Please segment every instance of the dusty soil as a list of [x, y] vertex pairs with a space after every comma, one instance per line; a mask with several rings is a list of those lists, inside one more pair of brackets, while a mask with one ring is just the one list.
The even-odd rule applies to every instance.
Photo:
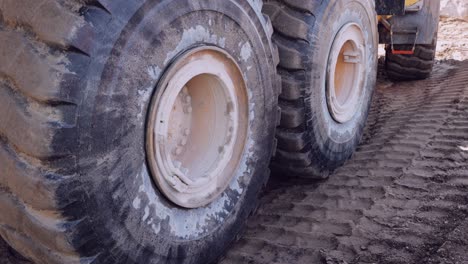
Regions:
[[[432, 77], [428, 80], [417, 82], [393, 83], [387, 79], [383, 70], [379, 69], [379, 81], [366, 132], [362, 143], [352, 159], [334, 173], [329, 180], [321, 182], [288, 179], [284, 174], [273, 178], [257, 212], [250, 220], [246, 231], [229, 251], [220, 263], [324, 263], [328, 264], [361, 263], [468, 263], [468, 201], [468, 22], [454, 19], [442, 19], [437, 56], [438, 61]], [[0, 239], [0, 264], [24, 264], [29, 263], [20, 257]]]
[[461, 61], [468, 59], [468, 21], [452, 18], [442, 18], [439, 25], [439, 30], [437, 50], [438, 51], [436, 57], [439, 60], [444, 60], [451, 59]]

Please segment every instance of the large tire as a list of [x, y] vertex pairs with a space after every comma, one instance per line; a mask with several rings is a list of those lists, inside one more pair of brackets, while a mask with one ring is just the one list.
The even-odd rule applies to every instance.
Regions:
[[[207, 1], [201, 0], [173, 0], [169, 1], [123, 0], [66, 1], [58, 0], [31, 1], [23, 0], [5, 0], [0, 2], [0, 235], [16, 250], [36, 263], [211, 263], [219, 256], [234, 238], [255, 206], [257, 196], [267, 180], [277, 117], [277, 97], [280, 89], [277, 83], [275, 49], [270, 40], [272, 32], [271, 23], [261, 13], [261, 2], [242, 0]], [[152, 96], [156, 91], [160, 80], [174, 60], [190, 49], [213, 45], [231, 56], [236, 62], [246, 82], [248, 101], [246, 143], [232, 180], [220, 196], [208, 205], [192, 209], [185, 209], [170, 202], [153, 183], [148, 166], [145, 143], [146, 123]]]
[[[279, 72], [282, 76], [282, 85], [283, 89], [280, 95], [279, 104], [282, 110], [281, 122], [277, 130], [278, 150], [273, 162], [273, 168], [281, 173], [303, 177], [318, 178], [324, 178], [328, 176], [329, 172], [339, 166], [352, 155], [360, 140], [366, 122], [377, 75], [377, 47], [378, 43], [377, 26], [374, 1], [362, 0], [299, 1], [289, 0], [271, 0], [265, 2], [265, 12], [270, 15], [275, 31], [273, 39], [278, 46], [280, 54]], [[352, 22], [358, 24], [365, 33], [366, 67], [363, 89], [362, 99], [356, 112], [350, 120], [341, 123], [336, 121], [331, 115], [327, 105], [326, 93], [328, 88], [326, 84], [328, 59], [335, 38], [343, 25]]]
[[[437, 37], [436, 37], [433, 44], [429, 45], [415, 45], [414, 55], [409, 55], [393, 54], [391, 45], [386, 45], [386, 59], [385, 64], [387, 75], [390, 79], [397, 81], [422, 80], [430, 77], [435, 61]], [[395, 45], [394, 49], [403, 50], [409, 50], [413, 47], [410, 45]]]

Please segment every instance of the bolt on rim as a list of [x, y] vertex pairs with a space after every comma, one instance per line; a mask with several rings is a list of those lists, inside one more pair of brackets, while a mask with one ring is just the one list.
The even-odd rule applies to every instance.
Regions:
[[360, 26], [355, 23], [348, 23], [341, 28], [334, 40], [330, 53], [327, 68], [327, 82], [326, 86], [327, 102], [330, 114], [335, 121], [339, 123], [345, 123], [351, 120], [356, 114], [363, 99], [364, 84], [365, 76], [365, 71], [367, 63], [366, 58], [365, 41], [364, 34]]
[[216, 199], [227, 187], [232, 180], [242, 155], [248, 129], [248, 109], [247, 94], [243, 77], [239, 67], [233, 58], [223, 50], [215, 47], [204, 47], [191, 50], [178, 58], [169, 69], [158, 86], [157, 91], [152, 100], [147, 129], [147, 147], [148, 159], [153, 178], [161, 192], [170, 200], [180, 206], [187, 208], [196, 208], [204, 206]]

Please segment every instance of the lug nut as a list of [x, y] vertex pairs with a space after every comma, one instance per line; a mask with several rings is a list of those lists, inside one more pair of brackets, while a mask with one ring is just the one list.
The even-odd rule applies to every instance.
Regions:
[[181, 154], [183, 150], [182, 147], [178, 147], [174, 150], [174, 154], [176, 155], [180, 155]]
[[188, 113], [192, 113], [193, 110], [192, 107], [186, 107], [184, 110], [184, 112], [188, 114]]

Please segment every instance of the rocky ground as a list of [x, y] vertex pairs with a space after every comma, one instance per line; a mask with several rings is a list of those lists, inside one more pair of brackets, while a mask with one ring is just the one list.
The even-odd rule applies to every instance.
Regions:
[[[416, 82], [393, 83], [387, 79], [383, 70], [379, 69], [379, 81], [365, 136], [361, 145], [352, 159], [334, 173], [328, 181], [318, 182], [287, 180], [280, 176], [273, 178], [256, 215], [251, 218], [245, 232], [220, 263], [324, 263], [328, 264], [361, 263], [468, 263], [468, 169], [468, 21], [444, 18], [441, 22], [436, 66], [432, 77], [428, 80]], [[0, 240], [0, 264], [24, 264], [28, 263]]]
[[436, 57], [441, 64], [441, 61], [451, 59], [459, 61], [468, 60], [468, 21], [463, 20], [454, 18], [442, 18], [439, 25], [439, 36], [437, 48], [437, 53]]

